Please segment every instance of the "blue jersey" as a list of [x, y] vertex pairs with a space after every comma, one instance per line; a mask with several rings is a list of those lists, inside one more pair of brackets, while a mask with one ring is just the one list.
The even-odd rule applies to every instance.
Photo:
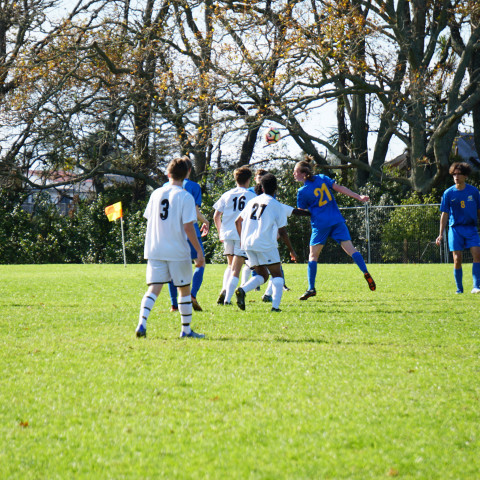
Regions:
[[[183, 182], [183, 189], [190, 193], [193, 197], [196, 206], [201, 207], [202, 201], [202, 195], [201, 188], [199, 184], [189, 179], [185, 179]], [[201, 237], [200, 229], [196, 221], [194, 224], [197, 237]], [[168, 185], [169, 183], [168, 181], [163, 185]]]
[[471, 185], [466, 184], [464, 190], [458, 190], [456, 186], [454, 185], [445, 191], [442, 197], [440, 209], [441, 211], [449, 214], [449, 226], [476, 226], [478, 222], [478, 211], [480, 208], [480, 194], [479, 190]]
[[340, 223], [345, 221], [337, 205], [334, 197], [332, 188], [336, 181], [323, 174], [313, 176], [312, 180], [306, 180], [303, 187], [298, 190], [297, 197], [297, 207], [303, 209], [308, 209], [311, 214], [311, 221], [312, 227], [319, 228], [323, 228]]

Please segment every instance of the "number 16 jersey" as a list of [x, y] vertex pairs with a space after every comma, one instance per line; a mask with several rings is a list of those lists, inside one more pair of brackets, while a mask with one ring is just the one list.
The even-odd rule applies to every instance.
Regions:
[[181, 261], [190, 260], [190, 250], [184, 228], [184, 224], [197, 221], [194, 197], [180, 186], [168, 184], [156, 190], [151, 195], [144, 214], [147, 219], [147, 227], [145, 239], [144, 258], [152, 260], [173, 261]]
[[345, 221], [336, 203], [333, 193], [332, 186], [336, 183], [331, 178], [322, 174], [313, 176], [312, 180], [305, 181], [304, 186], [299, 189], [297, 195], [297, 207], [303, 209], [308, 209], [311, 214], [311, 225], [317, 228], [325, 228]]

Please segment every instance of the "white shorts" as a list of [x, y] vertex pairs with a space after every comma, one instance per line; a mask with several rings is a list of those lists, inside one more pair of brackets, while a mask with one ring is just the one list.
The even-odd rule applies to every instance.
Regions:
[[224, 255], [233, 255], [246, 258], [247, 256], [245, 252], [245, 250], [240, 249], [240, 241], [238, 240], [224, 240]]
[[246, 250], [248, 261], [250, 268], [257, 266], [266, 266], [275, 264], [280, 262], [280, 257], [279, 252], [277, 247], [266, 252], [261, 252], [250, 250]]
[[162, 284], [170, 282], [172, 279], [175, 287], [185, 286], [190, 284], [192, 279], [192, 271], [191, 260], [177, 261], [148, 260], [146, 272], [146, 281], [147, 285], [156, 284]]

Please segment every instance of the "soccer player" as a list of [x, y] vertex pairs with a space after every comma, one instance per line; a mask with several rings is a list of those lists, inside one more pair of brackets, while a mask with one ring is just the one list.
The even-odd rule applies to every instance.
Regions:
[[[188, 173], [183, 182], [183, 188], [194, 197], [197, 219], [202, 225], [199, 229], [198, 222], [194, 222], [194, 226], [198, 240], [204, 254], [202, 237], [207, 235], [209, 230], [209, 221], [203, 215], [200, 210], [202, 202], [202, 195], [201, 188], [199, 184], [189, 179], [192, 169], [192, 164], [188, 156], [182, 157], [187, 164], [188, 168]], [[197, 311], [203, 311], [196, 298], [203, 281], [204, 271], [204, 262], [201, 266], [197, 258], [197, 253], [189, 240], [191, 252], [191, 258], [194, 262], [195, 268], [193, 275], [191, 293], [193, 309]], [[171, 281], [169, 287], [171, 302], [171, 311], [178, 311], [177, 293], [177, 289]]]
[[135, 332], [137, 337], [146, 337], [146, 326], [148, 317], [161, 290], [164, 283], [172, 281], [181, 294], [178, 302], [182, 326], [180, 337], [204, 338], [204, 334], [198, 334], [191, 329], [192, 305], [190, 286], [192, 275], [189, 240], [196, 252], [198, 265], [204, 266], [203, 250], [198, 240], [194, 225], [197, 218], [194, 199], [187, 191], [182, 188], [182, 183], [188, 173], [188, 165], [184, 158], [176, 158], [170, 162], [167, 168], [169, 183], [154, 191], [149, 200], [144, 215], [147, 219], [147, 226], [144, 251], [144, 258], [148, 260], [146, 274], [148, 289], [143, 298], [141, 304], [138, 325]]
[[354, 261], [363, 273], [369, 287], [373, 292], [376, 288], [376, 284], [368, 271], [361, 253], [356, 250], [352, 243], [348, 228], [335, 200], [333, 192], [341, 193], [351, 197], [363, 203], [369, 201], [369, 196], [360, 195], [343, 186], [337, 184], [334, 180], [323, 174], [315, 175], [312, 168], [311, 159], [298, 162], [295, 166], [293, 174], [295, 180], [303, 184], [297, 194], [297, 208], [302, 209], [308, 209], [311, 214], [311, 222], [312, 232], [310, 242], [308, 269], [308, 290], [298, 299], [305, 300], [316, 295], [315, 284], [318, 258], [328, 238], [333, 238]]
[[271, 274], [273, 286], [272, 312], [280, 312], [280, 304], [283, 291], [284, 280], [282, 276], [280, 257], [277, 242], [277, 233], [288, 246], [292, 261], [298, 260], [286, 231], [287, 215], [284, 206], [274, 198], [277, 187], [277, 181], [275, 176], [271, 174], [265, 174], [260, 181], [264, 193], [250, 200], [238, 217], [235, 222], [241, 241], [241, 248], [245, 250], [250, 264], [259, 275], [253, 277], [235, 291], [237, 304], [240, 309], [245, 310], [245, 294], [266, 282]]
[[437, 246], [441, 244], [445, 228], [449, 224], [448, 237], [449, 250], [453, 253], [454, 267], [454, 276], [458, 294], [463, 293], [463, 285], [462, 254], [464, 249], [470, 248], [473, 259], [472, 271], [473, 281], [473, 288], [470, 293], [480, 293], [480, 239], [477, 228], [480, 211], [480, 194], [478, 189], [466, 183], [467, 178], [471, 172], [470, 164], [457, 162], [450, 166], [449, 172], [453, 177], [455, 184], [444, 192], [441, 203], [440, 231], [436, 241]]
[[236, 187], [224, 193], [220, 198], [213, 206], [215, 210], [213, 219], [219, 234], [220, 241], [224, 243], [224, 253], [227, 257], [227, 267], [224, 273], [222, 290], [217, 301], [218, 305], [229, 304], [239, 281], [239, 274], [245, 260], [246, 254], [240, 247], [240, 239], [235, 225], [235, 221], [238, 215], [245, 207], [248, 201], [256, 197], [255, 193], [247, 190], [252, 176], [251, 170], [248, 167], [244, 166], [234, 170], [234, 176], [236, 183]]

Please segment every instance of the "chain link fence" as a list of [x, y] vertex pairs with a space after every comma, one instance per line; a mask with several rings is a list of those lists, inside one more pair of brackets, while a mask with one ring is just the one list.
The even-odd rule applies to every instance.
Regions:
[[[359, 207], [340, 208], [348, 226], [354, 246], [360, 251], [367, 263], [448, 263], [452, 261], [446, 240], [446, 234], [443, 244], [439, 247], [435, 243], [438, 234], [440, 215], [439, 204], [378, 206], [367, 205]], [[348, 263], [352, 260], [333, 240], [329, 239], [319, 258], [319, 263]], [[470, 251], [464, 251], [464, 262], [472, 262]]]

